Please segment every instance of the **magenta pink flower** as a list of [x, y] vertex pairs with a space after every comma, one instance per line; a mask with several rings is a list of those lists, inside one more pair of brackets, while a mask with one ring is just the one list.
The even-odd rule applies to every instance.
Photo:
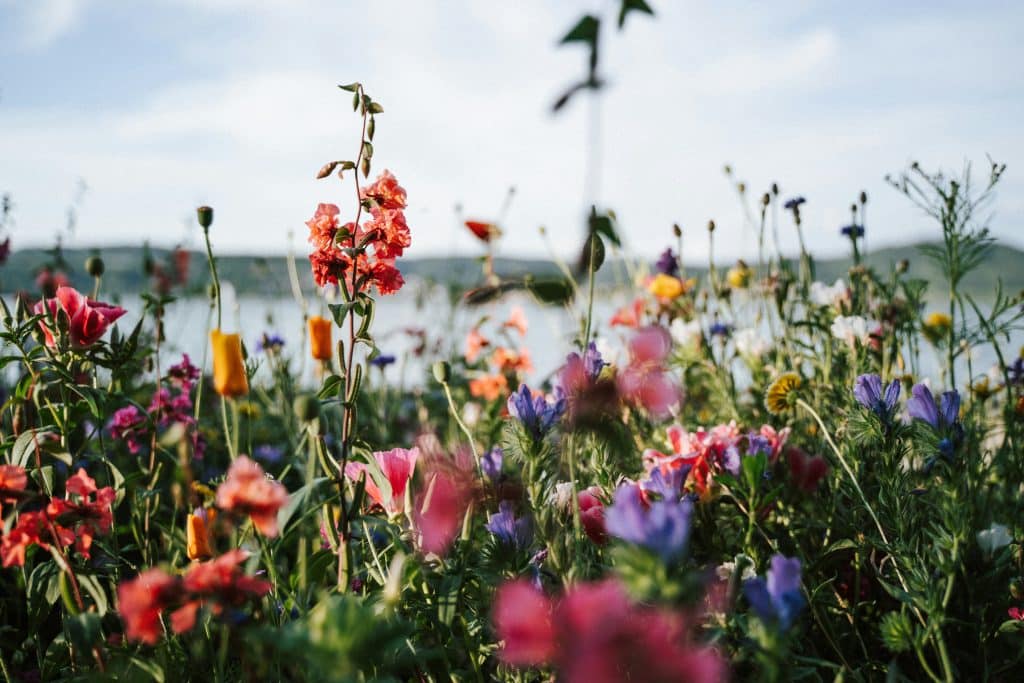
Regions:
[[454, 540], [460, 528], [468, 506], [472, 497], [472, 478], [464, 471], [452, 468], [437, 468], [427, 476], [425, 489], [417, 496], [414, 513], [415, 526], [420, 538], [420, 546], [425, 552], [443, 555]]
[[[114, 322], [126, 313], [125, 309], [105, 303], [90, 300], [71, 287], [62, 286], [57, 288], [55, 298], [43, 300], [35, 305], [34, 314], [42, 314], [49, 310], [49, 314], [55, 319], [61, 311], [69, 318], [68, 332], [72, 348], [83, 349], [97, 342]], [[47, 346], [55, 346], [54, 332], [49, 326], [49, 321], [45, 318], [39, 322], [45, 336]]]
[[664, 364], [671, 351], [671, 338], [667, 331], [658, 326], [649, 326], [638, 330], [629, 343], [629, 363], [618, 376], [618, 388], [622, 396], [632, 403], [645, 409], [652, 415], [660, 418], [668, 416], [671, 410], [680, 400], [680, 390], [667, 371]]
[[390, 515], [401, 514], [405, 508], [405, 493], [414, 472], [415, 466], [420, 453], [418, 448], [408, 449], [396, 448], [389, 451], [374, 452], [373, 457], [383, 476], [387, 491], [382, 491], [376, 480], [371, 476], [365, 463], [350, 462], [346, 465], [345, 473], [351, 480], [357, 480], [366, 472], [365, 489], [370, 498]]

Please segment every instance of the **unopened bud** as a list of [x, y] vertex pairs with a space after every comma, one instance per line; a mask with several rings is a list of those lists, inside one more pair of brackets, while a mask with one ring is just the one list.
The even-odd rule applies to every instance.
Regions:
[[772, 183], [771, 190], [772, 195], [777, 196], [778, 196], [780, 191], [777, 183]]
[[315, 396], [308, 394], [304, 394], [295, 398], [293, 405], [293, 409], [295, 414], [298, 419], [304, 422], [310, 422], [319, 417], [320, 413], [320, 402]]
[[862, 191], [859, 198], [860, 202], [862, 205], [867, 203], [867, 195], [866, 191]]
[[762, 204], [763, 206], [767, 206], [769, 205], [771, 201], [771, 197], [769, 193], [765, 193], [762, 198]]
[[737, 189], [740, 194], [744, 194], [746, 189], [746, 184], [743, 182], [739, 182], [737, 185]]
[[451, 368], [449, 363], [445, 361], [438, 361], [433, 364], [432, 370], [434, 378], [441, 384], [447, 384], [451, 376]]
[[85, 270], [90, 276], [98, 278], [104, 274], [105, 270], [105, 265], [103, 259], [98, 256], [90, 256], [85, 263]]
[[905, 259], [901, 259], [897, 264], [896, 268], [897, 273], [902, 274], [908, 271], [909, 267], [909, 260]]
[[682, 230], [678, 223], [674, 223], [673, 226], [673, 233], [676, 238], [681, 238], [682, 236]]
[[199, 223], [204, 230], [208, 229], [212, 225], [213, 219], [213, 209], [208, 206], [202, 206], [197, 208], [197, 217]]
[[715, 229], [715, 224], [714, 220], [710, 220], [708, 221], [708, 225], [707, 227], [708, 231], [713, 233]]

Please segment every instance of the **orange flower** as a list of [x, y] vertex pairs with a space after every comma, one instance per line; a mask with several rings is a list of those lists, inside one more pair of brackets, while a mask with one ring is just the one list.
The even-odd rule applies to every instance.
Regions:
[[331, 320], [318, 316], [311, 316], [308, 321], [308, 328], [310, 337], [311, 349], [311, 355], [315, 360], [328, 361], [332, 358], [333, 346], [332, 334], [333, 328]]
[[476, 361], [482, 349], [490, 345], [490, 341], [479, 332], [478, 328], [474, 327], [469, 333], [466, 338], [464, 355], [467, 362], [472, 363]]
[[268, 479], [260, 465], [244, 455], [238, 457], [230, 467], [225, 482], [218, 487], [216, 497], [217, 506], [224, 510], [250, 515], [255, 528], [265, 536], [272, 537], [278, 535], [277, 511], [287, 503], [288, 493], [284, 486], [278, 482]]
[[512, 308], [508, 319], [503, 323], [503, 327], [511, 328], [517, 330], [522, 337], [526, 336], [528, 329], [528, 322], [522, 307], [517, 306]]
[[248, 380], [243, 358], [240, 336], [236, 334], [227, 334], [215, 329], [210, 332], [210, 336], [213, 355], [213, 379], [215, 391], [222, 396], [233, 397], [245, 395], [249, 392]]
[[494, 366], [502, 373], [513, 372], [522, 372], [527, 373], [533, 371], [533, 367], [528, 350], [525, 349], [518, 351], [504, 347], [498, 347], [492, 356], [491, 361]]
[[638, 328], [644, 311], [644, 303], [643, 299], [638, 297], [630, 304], [619, 309], [613, 316], [610, 322], [610, 326], [623, 326], [633, 328]]
[[216, 513], [214, 509], [204, 509], [200, 508], [193, 514], [188, 515], [186, 528], [187, 548], [187, 556], [192, 560], [200, 560], [212, 558], [210, 530], [207, 525], [207, 519], [212, 526]]
[[495, 375], [487, 375], [476, 378], [469, 381], [469, 389], [472, 396], [489, 401], [494, 401], [501, 397], [507, 389], [508, 385], [506, 377], [502, 374]]
[[465, 225], [477, 238], [483, 242], [487, 243], [501, 236], [501, 231], [495, 223], [473, 220], [466, 220]]

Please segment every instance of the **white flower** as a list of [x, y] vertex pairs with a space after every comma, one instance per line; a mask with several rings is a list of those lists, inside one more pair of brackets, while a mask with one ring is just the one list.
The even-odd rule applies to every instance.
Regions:
[[[719, 565], [716, 569], [716, 573], [718, 580], [727, 581], [735, 574], [736, 563], [731, 561]], [[741, 576], [741, 580], [745, 581], [756, 577], [756, 572], [752, 562], [746, 562]]]
[[999, 549], [1008, 545], [1014, 540], [1008, 529], [1005, 525], [993, 523], [988, 529], [981, 531], [977, 533], [977, 539], [979, 546], [986, 555], [991, 555]]
[[853, 349], [857, 343], [865, 344], [869, 341], [871, 332], [877, 329], [879, 325], [877, 321], [867, 319], [861, 316], [837, 316], [831, 326], [831, 331], [834, 337], [845, 341]]
[[477, 402], [470, 401], [465, 404], [462, 411], [462, 417], [467, 426], [473, 427], [477, 424], [482, 412], [482, 407]]
[[696, 319], [688, 322], [684, 321], [680, 318], [676, 318], [671, 324], [670, 329], [670, 333], [674, 341], [679, 345], [686, 348], [697, 348], [703, 338], [703, 333], [700, 322]]
[[765, 339], [753, 328], [745, 328], [738, 331], [734, 334], [734, 340], [736, 348], [740, 355], [756, 360], [761, 358], [771, 347], [771, 344]]
[[837, 279], [835, 283], [830, 286], [818, 281], [812, 283], [810, 290], [810, 298], [813, 303], [819, 306], [830, 306], [837, 305], [848, 298], [849, 293], [846, 283], [841, 279]]
[[562, 482], [556, 484], [554, 493], [551, 498], [551, 502], [558, 508], [564, 510], [568, 509], [572, 498], [573, 486], [573, 482]]

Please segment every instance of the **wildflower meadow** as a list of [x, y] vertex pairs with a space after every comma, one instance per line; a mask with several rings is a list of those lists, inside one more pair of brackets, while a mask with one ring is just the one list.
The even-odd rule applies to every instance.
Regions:
[[[390, 298], [418, 286], [402, 262], [423, 234], [408, 212], [420, 191], [374, 152], [391, 114], [367, 82], [343, 82], [335, 92], [353, 107], [321, 169], [308, 169], [322, 202], [293, 208], [303, 247], [288, 260], [288, 290], [302, 326], [283, 330], [227, 309], [215, 205], [194, 210], [204, 249], [147, 262], [144, 293], [130, 300], [108, 286], [102, 250], [81, 265], [90, 286], [74, 285], [56, 262], [3, 298], [0, 499], [0, 676], [2, 680], [401, 681], [1012, 681], [1024, 667], [1024, 300], [1000, 286], [982, 300], [962, 286], [998, 248], [988, 222], [1006, 166], [994, 161], [950, 173], [914, 163], [887, 177], [890, 192], [916, 208], [933, 230], [928, 244], [908, 260], [877, 265], [865, 242], [887, 219], [868, 212], [872, 198], [852, 187], [848, 221], [829, 229], [850, 260], [840, 278], [824, 280], [804, 237], [815, 188], [738, 188], [757, 241], [756, 261], [716, 259], [716, 224], [666, 227], [640, 258], [621, 249], [630, 227], [609, 207], [591, 206], [579, 251], [543, 273], [507, 274], [499, 258], [512, 239], [501, 220], [462, 220], [480, 255], [474, 286], [435, 286], [417, 299], [415, 320], [390, 320], [382, 311]], [[168, 347], [168, 320], [175, 308], [200, 301], [203, 349], [191, 355]], [[563, 310], [573, 329], [531, 348], [526, 337], [543, 310]], [[563, 99], [596, 87], [597, 40], [586, 17], [566, 38], [593, 48], [591, 71]], [[619, 25], [651, 11], [646, 2], [623, 2]], [[426, 327], [454, 310], [471, 324]], [[553, 373], [536, 372], [542, 352], [559, 359]], [[711, 254], [702, 265], [685, 256], [697, 242]], [[778, 234], [797, 235], [799, 250], [784, 253]], [[202, 288], [186, 292], [189, 267]], [[408, 343], [399, 348], [389, 331], [399, 328]], [[922, 263], [942, 277], [921, 279]]]

